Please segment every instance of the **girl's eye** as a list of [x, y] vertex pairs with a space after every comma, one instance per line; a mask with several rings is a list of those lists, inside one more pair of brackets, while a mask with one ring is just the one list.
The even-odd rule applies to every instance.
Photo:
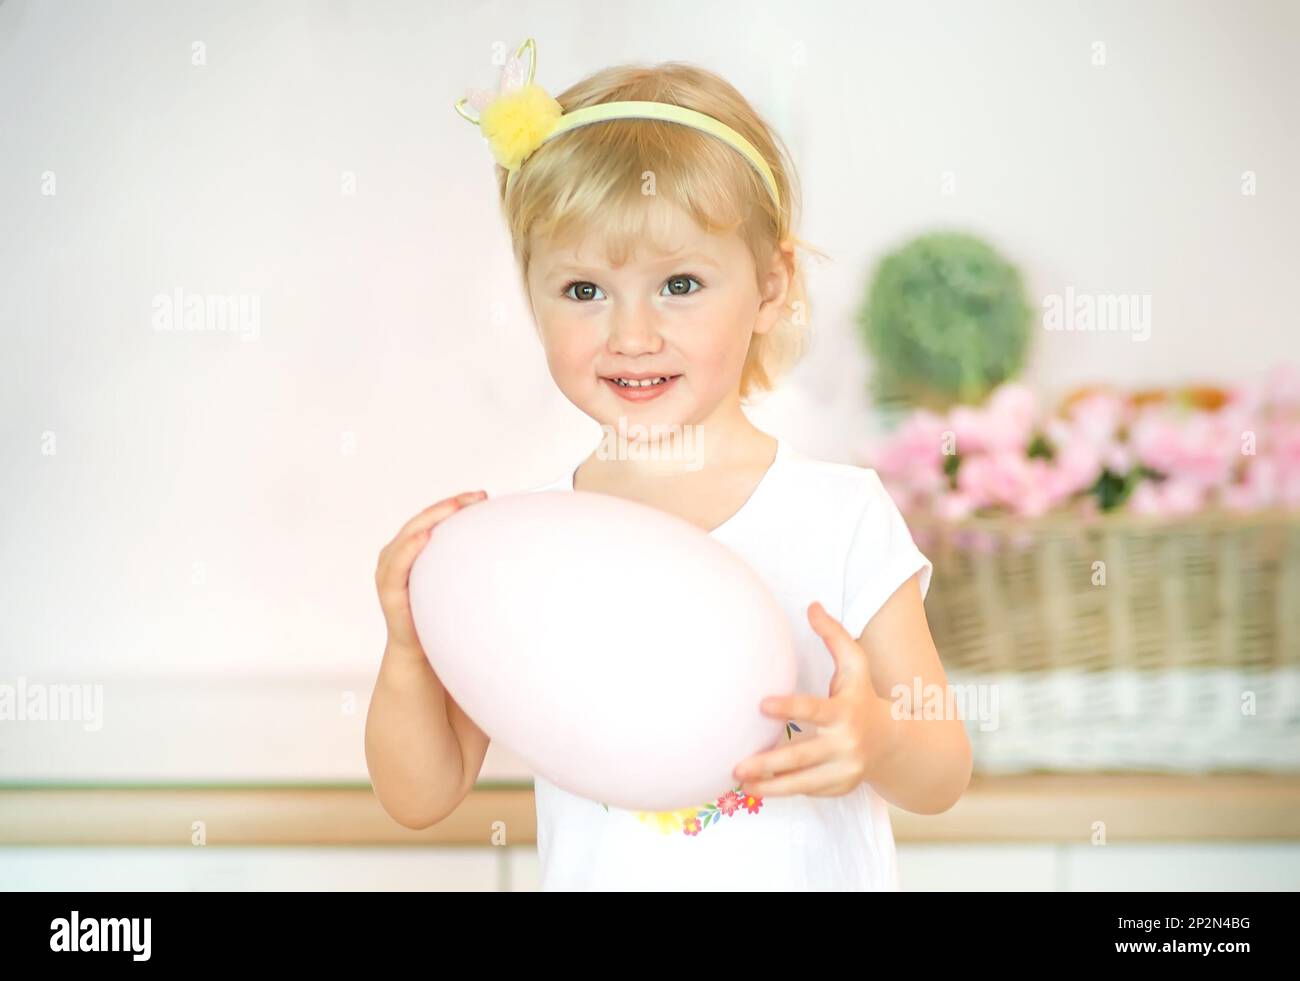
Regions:
[[[566, 285], [563, 291], [563, 295], [578, 302], [587, 302], [601, 298], [603, 294], [599, 287], [588, 281], [572, 281]], [[665, 283], [665, 287], [670, 292], [666, 295], [679, 296], [689, 295], [702, 289], [704, 284], [696, 277], [692, 275], [678, 275], [669, 278]], [[691, 290], [690, 283], [695, 283], [697, 288]]]
[[[596, 285], [585, 281], [575, 281], [566, 285], [563, 295], [580, 302], [596, 299], [593, 293], [600, 290]], [[571, 295], [571, 291], [577, 287], [581, 294], [577, 296]]]
[[[704, 286], [697, 278], [691, 275], [678, 275], [670, 278], [664, 285], [670, 290], [671, 295], [683, 296], [699, 291], [690, 289], [688, 283], [695, 282], [701, 290]], [[679, 285], [683, 287], [682, 289], [676, 289]]]

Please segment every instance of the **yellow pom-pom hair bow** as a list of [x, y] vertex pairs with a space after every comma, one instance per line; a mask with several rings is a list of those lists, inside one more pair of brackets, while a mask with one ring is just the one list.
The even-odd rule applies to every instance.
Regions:
[[471, 89], [468, 95], [455, 103], [456, 112], [479, 127], [498, 163], [508, 171], [507, 191], [526, 158], [549, 139], [580, 126], [612, 119], [635, 118], [669, 121], [701, 130], [731, 145], [749, 161], [762, 177], [775, 203], [780, 207], [780, 196], [770, 167], [753, 145], [734, 129], [706, 114], [674, 104], [650, 101], [620, 101], [597, 104], [564, 113], [559, 103], [533, 81], [536, 68], [536, 44], [530, 37], [522, 43], [503, 68], [497, 92]]

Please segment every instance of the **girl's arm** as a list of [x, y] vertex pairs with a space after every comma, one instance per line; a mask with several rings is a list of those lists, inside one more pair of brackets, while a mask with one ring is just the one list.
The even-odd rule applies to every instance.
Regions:
[[458, 806], [478, 779], [489, 738], [470, 720], [439, 680], [420, 644], [410, 610], [409, 585], [410, 569], [437, 524], [461, 508], [486, 498], [486, 492], [478, 491], [439, 501], [409, 520], [380, 554], [376, 572], [376, 585], [388, 630], [388, 640], [365, 723], [365, 756], [373, 787], [384, 809], [397, 821], [410, 829], [423, 829], [443, 819]]
[[823, 640], [836, 665], [827, 698], [802, 693], [764, 698], [759, 710], [774, 718], [807, 721], [817, 726], [815, 738], [784, 743], [743, 760], [733, 771], [744, 791], [758, 796], [801, 793], [817, 796], [840, 796], [867, 782], [892, 804], [917, 813], [940, 813], [953, 805], [967, 786], [972, 770], [972, 751], [962, 720], [956, 716], [927, 719], [907, 703], [919, 685], [923, 707], [947, 704], [947, 682], [925, 619], [918, 571], [893, 593], [871, 618], [858, 640], [817, 601], [808, 606], [809, 624]]
[[433, 825], [449, 814], [460, 804], [474, 781], [468, 777], [463, 750], [449, 714], [449, 696], [421, 650], [410, 654], [386, 648], [371, 701], [365, 727], [365, 754], [372, 785], [385, 811], [402, 825], [417, 830]]
[[[870, 783], [886, 800], [907, 811], [924, 814], [940, 813], [951, 807], [966, 789], [972, 772], [972, 749], [963, 723], [958, 717], [924, 718], [920, 706], [913, 706], [910, 717], [893, 718], [883, 730], [889, 734], [889, 745], [870, 777]], [[947, 678], [928, 627], [917, 573], [896, 590], [866, 625], [857, 643], [868, 655], [872, 685], [878, 696], [892, 706], [899, 701], [898, 690], [905, 690], [910, 701], [918, 686], [925, 700], [936, 699], [947, 707]]]

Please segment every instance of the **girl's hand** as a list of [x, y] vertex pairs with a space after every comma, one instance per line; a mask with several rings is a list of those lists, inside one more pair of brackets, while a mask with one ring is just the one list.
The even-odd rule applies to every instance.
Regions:
[[819, 602], [810, 605], [807, 618], [833, 656], [837, 668], [831, 680], [828, 698], [800, 695], [766, 698], [760, 708], [765, 714], [785, 719], [808, 720], [818, 727], [816, 736], [752, 756], [738, 765], [734, 772], [744, 791], [759, 796], [802, 794], [813, 796], [836, 796], [848, 793], [870, 777], [894, 749], [898, 726], [891, 713], [890, 702], [877, 695], [872, 684], [867, 653], [839, 622], [829, 615]]
[[436, 503], [410, 519], [380, 552], [375, 577], [380, 603], [388, 628], [388, 649], [396, 658], [424, 660], [425, 654], [418, 640], [410, 610], [408, 585], [410, 569], [429, 538], [433, 527], [463, 507], [486, 499], [486, 492], [481, 490], [461, 494]]

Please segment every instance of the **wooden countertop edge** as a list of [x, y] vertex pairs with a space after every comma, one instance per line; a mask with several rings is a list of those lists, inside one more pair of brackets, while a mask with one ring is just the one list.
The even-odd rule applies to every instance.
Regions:
[[[433, 827], [414, 832], [388, 817], [369, 787], [270, 787], [152, 788], [0, 787], [0, 846], [176, 845], [250, 845], [307, 846], [536, 844], [535, 798], [531, 787], [476, 788], [454, 813]], [[977, 776], [956, 806], [941, 815], [919, 815], [890, 807], [895, 839], [901, 843], [1095, 843], [1210, 840], [1245, 841], [1300, 840], [1300, 776], [1248, 775], [1053, 775]]]

